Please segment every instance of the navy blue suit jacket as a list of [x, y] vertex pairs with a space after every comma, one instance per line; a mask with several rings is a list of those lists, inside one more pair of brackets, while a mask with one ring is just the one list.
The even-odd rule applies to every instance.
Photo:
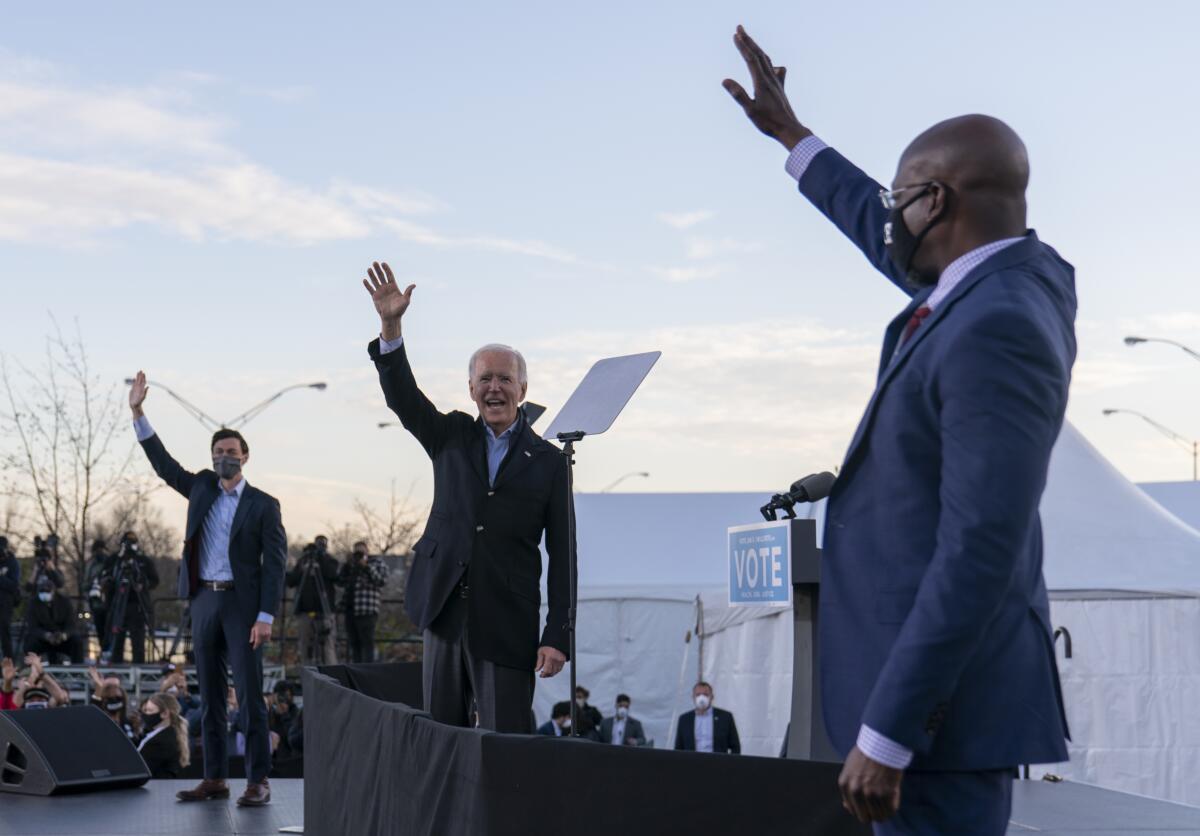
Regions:
[[844, 754], [852, 748], [861, 723], [915, 751], [913, 770], [979, 770], [1066, 760], [1066, 725], [1052, 643], [1038, 510], [1052, 449], [1062, 425], [1075, 353], [1074, 322], [1076, 307], [1073, 268], [1032, 232], [972, 270], [892, 358], [901, 331], [931, 289], [915, 293], [892, 266], [881, 238], [887, 214], [877, 196], [880, 186], [831, 148], [818, 153], [802, 177], [799, 189], [895, 284], [913, 299], [886, 329], [877, 386], [849, 448], [827, 506], [820, 606], [821, 670], [825, 719], [832, 743]]
[[[278, 501], [270, 495], [247, 484], [239, 501], [230, 532], [229, 557], [234, 580], [234, 593], [238, 608], [252, 625], [260, 611], [276, 617], [282, 596], [286, 561], [287, 543]], [[183, 560], [178, 579], [178, 593], [181, 598], [195, 597], [198, 587], [203, 523], [220, 490], [218, 476], [209, 468], [196, 473], [188, 472], [168, 452], [156, 433], [141, 444], [155, 472], [169, 486], [188, 499], [188, 507]]]

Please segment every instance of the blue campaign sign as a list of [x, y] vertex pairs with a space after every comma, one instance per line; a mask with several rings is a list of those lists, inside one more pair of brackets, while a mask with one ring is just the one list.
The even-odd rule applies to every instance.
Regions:
[[728, 528], [729, 590], [729, 605], [734, 606], [786, 606], [791, 604], [792, 588], [790, 574], [791, 553], [790, 540], [791, 525], [789, 520], [782, 520]]

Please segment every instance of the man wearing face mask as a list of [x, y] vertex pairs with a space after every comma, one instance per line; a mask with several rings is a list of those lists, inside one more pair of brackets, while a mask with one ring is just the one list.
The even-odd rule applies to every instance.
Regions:
[[687, 712], [680, 716], [677, 727], [675, 745], [675, 750], [707, 753], [740, 754], [740, 740], [732, 713], [713, 706], [713, 688], [708, 682], [700, 681], [693, 687], [694, 710]]
[[[568, 553], [568, 501], [566, 461], [559, 450], [532, 431], [521, 408], [528, 386], [525, 359], [509, 346], [489, 345], [477, 350], [468, 363], [468, 390], [478, 411], [477, 418], [458, 411], [441, 413], [418, 388], [407, 355], [408, 344], [401, 332], [401, 320], [410, 304], [413, 285], [401, 292], [388, 265], [375, 263], [363, 283], [380, 318], [381, 334], [369, 347], [387, 403], [430, 456], [434, 472], [434, 501], [424, 533], [414, 546], [414, 561], [407, 579], [406, 610], [424, 634], [423, 667], [425, 707], [435, 719], [453, 725], [470, 726], [474, 703], [482, 727], [502, 732], [531, 733], [535, 671], [545, 678], [556, 675], [567, 661]], [[549, 558], [547, 623], [539, 638], [541, 556], [538, 546], [544, 535]]]
[[31, 611], [27, 649], [31, 652], [48, 658], [50, 664], [67, 663], [80, 664], [83, 657], [83, 641], [76, 631], [76, 614], [71, 601], [61, 594], [49, 578], [43, 577], [38, 581]]
[[832, 744], [847, 755], [840, 783], [844, 805], [862, 821], [874, 821], [877, 833], [1006, 833], [1015, 765], [1064, 761], [1066, 728], [1049, 626], [1038, 509], [1053, 445], [1061, 429], [1075, 351], [1074, 269], [1026, 227], [1027, 153], [1017, 134], [997, 119], [975, 115], [946, 120], [919, 135], [902, 154], [890, 189], [883, 188], [800, 124], [783, 91], [784, 74], [739, 26], [735, 39], [754, 80], [754, 98], [732, 79], [723, 83], [756, 127], [788, 148], [787, 170], [805, 194], [911, 302], [886, 330], [876, 390], [844, 461], [826, 510], [820, 624], [824, 716]]
[[600, 741], [615, 745], [643, 746], [647, 744], [642, 724], [629, 714], [631, 703], [630, 696], [620, 693], [615, 700], [615, 716], [603, 718], [600, 727]]
[[554, 704], [550, 720], [540, 726], [536, 733], [540, 735], [560, 737], [571, 735], [570, 702], [563, 701]]
[[270, 639], [272, 625], [282, 595], [287, 546], [278, 500], [246, 483], [241, 470], [249, 459], [248, 444], [237, 430], [220, 429], [213, 435], [210, 447], [213, 468], [191, 473], [172, 458], [144, 415], [143, 405], [148, 392], [145, 373], [138, 371], [129, 395], [136, 435], [157, 475], [188, 500], [184, 553], [178, 581], [178, 596], [189, 599], [199, 694], [203, 707], [204, 779], [195, 789], [177, 793], [180, 802], [229, 798], [226, 699], [226, 660], [232, 672], [246, 738], [247, 789], [237, 802], [242, 806], [260, 806], [269, 802], [270, 740], [267, 713], [262, 691], [262, 645]]

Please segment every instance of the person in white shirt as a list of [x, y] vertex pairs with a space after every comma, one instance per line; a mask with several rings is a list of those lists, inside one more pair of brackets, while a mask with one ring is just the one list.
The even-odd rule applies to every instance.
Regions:
[[615, 701], [615, 716], [604, 718], [601, 723], [600, 736], [601, 742], [610, 743], [614, 745], [646, 746], [646, 739], [641, 722], [629, 714], [631, 703], [630, 697], [625, 694], [619, 694]]

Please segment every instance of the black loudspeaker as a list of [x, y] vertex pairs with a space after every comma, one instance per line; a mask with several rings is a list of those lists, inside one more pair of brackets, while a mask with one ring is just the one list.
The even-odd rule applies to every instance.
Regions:
[[37, 710], [0, 711], [0, 792], [7, 792], [43, 796], [66, 793], [140, 786], [150, 779], [150, 773], [140, 755], [121, 729], [97, 707], [89, 705]]

